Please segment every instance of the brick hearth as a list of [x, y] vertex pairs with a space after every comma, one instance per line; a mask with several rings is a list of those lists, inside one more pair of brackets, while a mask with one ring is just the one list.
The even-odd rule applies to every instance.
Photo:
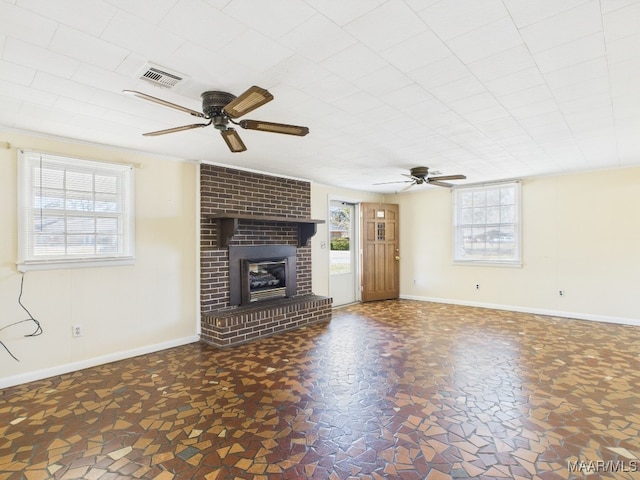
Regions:
[[202, 325], [202, 339], [206, 342], [219, 347], [235, 345], [273, 334], [301, 327], [330, 319], [332, 303], [330, 298], [313, 295], [305, 295], [288, 299], [264, 301], [257, 305], [253, 305], [230, 310], [222, 310], [203, 316]]
[[[200, 291], [202, 340], [215, 346], [229, 346], [331, 318], [331, 298], [314, 296], [311, 287], [311, 246], [299, 246], [296, 251], [297, 273], [296, 277], [297, 291], [295, 296], [287, 299], [267, 300], [247, 306], [234, 307], [230, 304], [229, 265], [229, 248], [220, 246], [217, 220], [209, 217], [218, 214], [244, 214], [282, 217], [292, 221], [310, 219], [310, 186], [308, 182], [271, 176], [223, 167], [203, 164], [201, 168], [201, 283]], [[295, 223], [243, 219], [238, 221], [238, 230], [228, 242], [229, 246], [283, 245], [298, 245], [298, 229]]]

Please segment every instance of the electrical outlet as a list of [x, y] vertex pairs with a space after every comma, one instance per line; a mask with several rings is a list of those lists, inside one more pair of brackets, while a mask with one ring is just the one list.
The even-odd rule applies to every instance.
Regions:
[[416, 285], [417, 282], [416, 279], [413, 279], [413, 285]]
[[479, 284], [475, 284], [475, 289], [478, 290], [480, 289], [480, 285]]
[[558, 296], [564, 296], [564, 290], [559, 290], [558, 294], [560, 295]]
[[82, 331], [82, 326], [80, 325], [74, 325], [72, 328], [72, 336], [75, 337], [81, 337], [83, 332]]

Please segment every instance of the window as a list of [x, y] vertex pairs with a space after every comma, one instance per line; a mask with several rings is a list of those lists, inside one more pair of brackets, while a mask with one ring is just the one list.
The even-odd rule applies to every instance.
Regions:
[[133, 263], [134, 242], [133, 213], [133, 167], [129, 165], [115, 164], [70, 158], [33, 151], [19, 151], [19, 257], [18, 266], [21, 271], [69, 266], [94, 266]]
[[351, 274], [353, 261], [352, 256], [353, 246], [351, 241], [352, 219], [354, 212], [354, 205], [343, 202], [334, 200], [330, 201], [329, 218], [330, 242], [330, 275]]
[[454, 190], [454, 261], [461, 262], [520, 265], [520, 184], [516, 182], [497, 184], [473, 187], [459, 187]]

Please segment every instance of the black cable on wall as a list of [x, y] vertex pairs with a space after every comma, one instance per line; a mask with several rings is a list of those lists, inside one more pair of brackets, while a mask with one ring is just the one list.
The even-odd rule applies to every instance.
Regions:
[[[22, 300], [23, 291], [24, 283], [24, 272], [21, 278], [20, 290], [19, 295], [17, 301], [20, 307], [27, 313], [28, 317], [29, 318], [25, 319], [11, 323], [1, 328], [0, 327], [0, 331], [4, 330], [8, 328], [22, 323], [29, 322], [34, 322], [35, 326], [35, 329], [33, 333], [25, 335], [25, 337], [33, 337], [41, 335], [43, 331], [42, 327], [39, 321], [35, 319], [28, 309], [23, 305]], [[19, 361], [19, 360], [11, 351], [6, 345], [5, 343], [0, 340], [0, 344], [14, 360]]]

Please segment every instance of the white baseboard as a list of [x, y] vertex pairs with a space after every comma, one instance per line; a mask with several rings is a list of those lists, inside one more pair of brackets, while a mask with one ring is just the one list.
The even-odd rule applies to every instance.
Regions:
[[190, 336], [161, 343], [137, 348], [130, 350], [117, 352], [102, 356], [62, 365], [49, 368], [3, 378], [0, 378], [0, 388], [5, 388], [72, 372], [117, 361], [163, 350], [199, 341], [199, 335]]
[[640, 319], [589, 314], [580, 312], [558, 311], [559, 310], [542, 309], [512, 305], [495, 304], [478, 302], [472, 302], [460, 300], [432, 297], [427, 297], [411, 295], [401, 295], [400, 298], [404, 299], [457, 305], [470, 306], [475, 307], [535, 314], [549, 316], [601, 322], [636, 326], [640, 326]]

